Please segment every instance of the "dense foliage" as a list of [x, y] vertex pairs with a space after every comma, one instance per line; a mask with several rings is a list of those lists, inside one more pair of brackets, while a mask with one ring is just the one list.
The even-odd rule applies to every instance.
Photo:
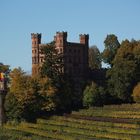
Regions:
[[[105, 98], [103, 104], [108, 104], [127, 103], [131, 103], [134, 101], [138, 102], [139, 98], [138, 93], [138, 89], [137, 85], [135, 88], [135, 86], [139, 81], [140, 83], [140, 41], [133, 40], [129, 41], [130, 40], [125, 40], [120, 43], [119, 42], [117, 38], [118, 37], [113, 34], [111, 34], [106, 37], [104, 42], [105, 46], [105, 50], [104, 48], [102, 55], [102, 58], [104, 62], [110, 65], [108, 68], [106, 72], [106, 80], [105, 82], [103, 78], [104, 84], [101, 85], [103, 85], [105, 90]], [[104, 97], [101, 95], [102, 98], [98, 98], [96, 97], [100, 97], [100, 93], [96, 92], [99, 90], [95, 90], [99, 85], [96, 84], [99, 84], [98, 80], [102, 79], [99, 74], [100, 69], [96, 72], [94, 67], [94, 72], [93, 81], [97, 81], [96, 82], [93, 87], [93, 84], [87, 86], [84, 92], [83, 103], [86, 106], [94, 106], [98, 104], [98, 102], [102, 102]], [[98, 79], [97, 77], [98, 74]], [[133, 97], [132, 95], [133, 92]], [[91, 82], [92, 83], [92, 79]]]
[[[105, 48], [101, 54], [97, 47], [91, 47], [89, 50], [89, 65], [91, 74], [87, 80], [79, 81], [79, 85], [85, 85], [85, 89], [81, 87], [81, 91], [84, 93], [79, 94], [75, 89], [75, 85], [73, 79], [69, 76], [62, 72], [64, 64], [63, 63], [63, 55], [56, 50], [54, 42], [44, 45], [42, 51], [45, 56], [44, 64], [40, 68], [40, 74], [35, 77], [28, 75], [20, 68], [15, 68], [14, 70], [10, 71], [8, 66], [0, 64], [0, 72], [5, 72], [8, 74], [10, 72], [10, 88], [6, 97], [6, 101], [5, 106], [8, 119], [13, 120], [23, 120], [21, 119], [32, 121], [36, 119], [39, 116], [43, 114], [61, 113], [68, 112], [75, 108], [85, 106], [83, 107], [102, 106], [105, 104], [124, 103], [140, 102], [139, 88], [140, 76], [140, 41], [132, 40], [133, 41], [125, 40], [120, 43], [115, 35], [111, 34], [106, 37], [104, 42]], [[104, 70], [101, 67], [101, 57], [104, 62], [110, 65], [110, 67]]]
[[135, 85], [140, 79], [140, 71], [139, 73], [140, 63], [140, 43], [137, 41], [130, 41], [126, 40], [122, 42], [120, 47], [117, 52], [113, 61], [113, 67], [109, 69], [107, 73], [108, 79], [108, 89], [110, 93], [111, 94], [116, 97], [125, 102], [130, 102], [132, 101], [131, 97], [132, 91]]
[[[6, 98], [6, 102], [5, 105], [8, 119], [13, 119], [22, 120], [20, 119], [32, 120], [36, 117], [34, 116], [38, 116], [40, 106], [41, 98], [39, 94], [38, 95], [39, 86], [36, 80], [25, 74], [21, 68], [17, 68], [12, 71], [11, 71], [10, 75], [11, 79], [10, 88], [8, 94]], [[31, 114], [33, 115], [28, 115]]]
[[42, 77], [46, 76], [52, 80], [55, 85], [57, 84], [58, 80], [60, 80], [61, 76], [61, 70], [63, 67], [63, 55], [60, 53], [58, 53], [55, 47], [55, 43], [54, 42], [50, 42], [52, 43], [49, 43], [45, 45], [44, 46], [41, 51], [43, 51], [41, 52], [45, 55], [45, 59], [43, 64], [40, 68], [40, 72], [41, 76]]
[[5, 105], [8, 119], [25, 120], [34, 121], [39, 115], [49, 113], [49, 114], [54, 113], [68, 111], [70, 111], [73, 105], [73, 99], [72, 92], [73, 90], [71, 82], [69, 78], [59, 71], [62, 69], [63, 63], [63, 58], [61, 54], [57, 54], [55, 47], [53, 42], [45, 45], [42, 51], [45, 55], [45, 59], [43, 64], [41, 68], [40, 69], [40, 75], [35, 76], [33, 77], [28, 75], [20, 68], [16, 68], [10, 72], [10, 79], [11, 79], [9, 92], [6, 98], [6, 103]]

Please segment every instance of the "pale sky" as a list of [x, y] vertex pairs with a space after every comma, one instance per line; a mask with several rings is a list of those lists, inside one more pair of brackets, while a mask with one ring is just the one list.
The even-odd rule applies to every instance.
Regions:
[[133, 38], [140, 41], [140, 0], [0, 0], [0, 62], [7, 64], [11, 66], [11, 68], [20, 67], [26, 71], [31, 71], [31, 33], [42, 33], [42, 43], [46, 43], [52, 41], [56, 31], [68, 31], [68, 41], [79, 42], [79, 34], [83, 33], [88, 34], [90, 39], [89, 42], [90, 46], [95, 45], [102, 51], [104, 48], [104, 40], [107, 34], [115, 34], [118, 38], [120, 42], [126, 38], [130, 40]]

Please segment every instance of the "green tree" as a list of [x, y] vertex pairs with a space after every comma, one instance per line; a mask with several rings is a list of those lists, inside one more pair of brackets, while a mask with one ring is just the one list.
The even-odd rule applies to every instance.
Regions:
[[[76, 107], [74, 105], [75, 99], [74, 90], [73, 86], [74, 87], [72, 83], [73, 83], [71, 79], [67, 76], [66, 76], [62, 78], [61, 77], [60, 85], [58, 89], [58, 93], [57, 95], [59, 98], [58, 106], [58, 110], [63, 111], [67, 111], [69, 112], [72, 108]], [[78, 102], [77, 99], [76, 102]]]
[[40, 84], [41, 88], [40, 92], [42, 96], [43, 94], [44, 100], [44, 106], [43, 108], [47, 111], [52, 111], [65, 110], [66, 108], [70, 108], [71, 104], [71, 91], [70, 86], [71, 88], [71, 84], [67, 78], [66, 78], [67, 76], [62, 72], [64, 64], [63, 63], [63, 55], [60, 53], [58, 53], [55, 47], [55, 42], [51, 42], [51, 43], [45, 45], [42, 51], [45, 55], [45, 59], [43, 64], [41, 68], [41, 82]]
[[109, 36], [108, 34], [104, 42], [105, 46], [105, 48], [102, 54], [102, 58], [104, 62], [105, 63], [106, 63], [112, 66], [114, 64], [112, 62], [115, 56], [117, 51], [120, 46], [120, 44], [117, 38], [118, 37], [113, 34], [110, 34]]
[[117, 98], [125, 102], [130, 102], [131, 100], [131, 92], [134, 82], [133, 84], [134, 80], [133, 82], [134, 79], [135, 65], [133, 62], [134, 61], [123, 62], [125, 61], [120, 61], [118, 64], [114, 64], [113, 68], [107, 72], [109, 80], [108, 81], [109, 87], [109, 91], [112, 96], [114, 96], [114, 98]]
[[113, 66], [109, 71], [108, 69], [107, 75], [108, 79], [109, 89], [110, 94], [124, 102], [131, 102], [132, 100], [131, 96], [134, 85], [140, 80], [140, 74], [139, 70], [140, 66], [139, 67], [140, 61], [140, 50], [139, 43], [136, 41], [131, 42], [127, 40], [126, 40], [122, 42], [120, 48], [119, 48], [115, 57], [113, 61]]
[[92, 69], [100, 69], [101, 67], [101, 58], [99, 48], [98, 50], [97, 46], [93, 45], [95, 46], [91, 46], [89, 49], [89, 67]]
[[46, 44], [42, 50], [42, 52], [45, 56], [45, 59], [43, 64], [40, 69], [41, 69], [41, 76], [44, 77], [46, 76], [56, 83], [59, 79], [61, 74], [61, 70], [63, 67], [63, 58], [62, 54], [58, 53], [55, 47], [55, 42], [51, 42], [51, 43]]
[[8, 120], [15, 120], [20, 121], [22, 118], [22, 111], [23, 113], [22, 107], [14, 95], [15, 94], [13, 94], [9, 92], [8, 93], [6, 97], [5, 104], [6, 116]]
[[105, 94], [104, 89], [103, 88], [98, 86], [96, 83], [92, 82], [90, 86], [87, 86], [85, 90], [84, 89], [83, 100], [83, 105], [87, 107], [96, 106], [102, 106], [104, 104]]
[[135, 47], [133, 49], [134, 59], [135, 65], [136, 63], [135, 77], [136, 82], [139, 82], [140, 80], [140, 41], [135, 41], [133, 42], [132, 40], [132, 44], [133, 43]]

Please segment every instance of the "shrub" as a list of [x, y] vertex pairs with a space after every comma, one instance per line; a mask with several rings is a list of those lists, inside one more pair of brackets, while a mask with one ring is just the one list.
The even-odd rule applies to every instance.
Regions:
[[95, 83], [93, 81], [89, 87], [88, 85], [84, 91], [83, 101], [83, 105], [87, 107], [96, 106], [102, 106], [103, 104], [104, 97], [105, 93], [104, 95], [104, 89], [101, 87], [97, 87], [99, 86]]

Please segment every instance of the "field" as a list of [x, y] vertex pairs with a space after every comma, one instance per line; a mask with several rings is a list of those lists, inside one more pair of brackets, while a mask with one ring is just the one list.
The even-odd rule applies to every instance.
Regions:
[[66, 114], [63, 116], [53, 116], [49, 118], [43, 119], [39, 119], [38, 118], [37, 123], [31, 123], [23, 122], [19, 124], [12, 123], [8, 123], [1, 128], [0, 129], [0, 140], [140, 140], [140, 105], [138, 104], [127, 104], [123, 105], [115, 105], [100, 107], [95, 107], [88, 109], [84, 109], [77, 111], [73, 111], [72, 114]]

